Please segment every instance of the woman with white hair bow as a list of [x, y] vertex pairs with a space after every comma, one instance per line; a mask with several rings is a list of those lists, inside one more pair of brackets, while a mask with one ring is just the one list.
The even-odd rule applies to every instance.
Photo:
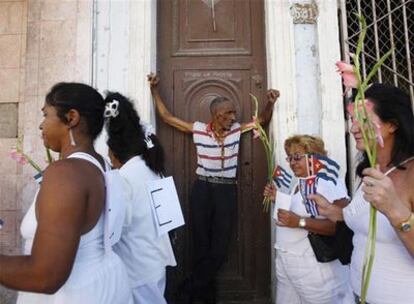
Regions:
[[107, 123], [109, 154], [113, 166], [120, 169], [120, 173], [125, 179], [129, 189], [132, 205], [123, 229], [121, 239], [114, 249], [126, 264], [135, 304], [167, 304], [164, 295], [166, 280], [166, 266], [175, 266], [176, 262], [168, 234], [158, 236], [155, 227], [149, 198], [146, 189], [146, 182], [153, 180], [160, 179], [164, 170], [164, 155], [162, 147], [151, 126], [142, 124], [139, 117], [130, 100], [118, 93], [109, 93], [106, 98], [107, 106]]

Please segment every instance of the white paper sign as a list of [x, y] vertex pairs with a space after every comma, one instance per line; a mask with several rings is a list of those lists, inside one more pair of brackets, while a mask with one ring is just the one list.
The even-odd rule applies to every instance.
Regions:
[[290, 210], [291, 200], [291, 195], [283, 193], [278, 191], [276, 194], [276, 198], [274, 210], [273, 217], [277, 222], [278, 220], [278, 216], [277, 218], [278, 211], [279, 209]]
[[185, 224], [180, 204], [174, 182], [172, 177], [168, 177], [161, 179], [147, 182], [147, 190], [150, 200], [158, 236], [165, 234], [172, 230]]

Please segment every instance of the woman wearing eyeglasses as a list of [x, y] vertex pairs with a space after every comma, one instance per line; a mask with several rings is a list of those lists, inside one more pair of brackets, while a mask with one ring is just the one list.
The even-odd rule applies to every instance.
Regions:
[[[309, 182], [308, 175], [308, 156], [315, 154], [326, 156], [323, 141], [317, 137], [306, 135], [297, 135], [287, 139], [285, 143], [286, 159], [297, 180], [291, 190], [286, 193], [276, 190], [275, 185], [267, 185], [263, 194], [272, 198], [275, 202], [275, 208], [277, 208], [276, 248], [276, 268], [277, 282], [276, 303], [301, 304], [305, 303], [314, 304], [329, 304], [340, 303], [346, 291], [347, 277], [347, 266], [343, 266], [335, 256], [325, 257], [314, 251], [308, 234], [327, 236], [335, 234], [335, 224], [327, 219], [317, 214], [317, 210], [311, 210], [300, 190], [300, 185], [305, 185], [297, 181], [301, 179], [305, 182]], [[342, 180], [333, 181], [317, 178], [316, 182], [317, 192], [322, 194], [335, 204], [341, 206], [345, 206], [348, 200], [347, 190]]]

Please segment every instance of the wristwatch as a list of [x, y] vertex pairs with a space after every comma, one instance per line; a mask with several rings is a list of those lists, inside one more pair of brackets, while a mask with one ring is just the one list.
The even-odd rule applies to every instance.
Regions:
[[410, 217], [405, 221], [404, 221], [397, 226], [400, 231], [403, 232], [409, 232], [412, 228], [413, 230], [414, 222], [414, 213], [411, 213]]
[[299, 220], [298, 227], [301, 228], [305, 228], [306, 224], [306, 219], [304, 218], [300, 218]]

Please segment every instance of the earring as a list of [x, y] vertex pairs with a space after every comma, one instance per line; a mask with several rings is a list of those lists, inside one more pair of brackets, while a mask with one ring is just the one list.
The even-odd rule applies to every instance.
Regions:
[[71, 146], [76, 146], [76, 143], [73, 136], [72, 129], [69, 129], [69, 133], [70, 141]]

